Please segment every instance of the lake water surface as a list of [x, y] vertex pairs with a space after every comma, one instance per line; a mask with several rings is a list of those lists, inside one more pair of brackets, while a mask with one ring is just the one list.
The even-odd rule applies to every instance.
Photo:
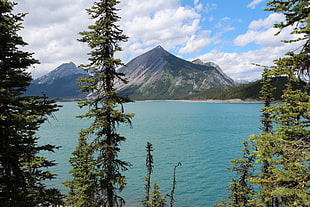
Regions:
[[[260, 110], [263, 104], [185, 102], [173, 101], [149, 101], [125, 104], [125, 113], [135, 113], [133, 120], [133, 127], [120, 126], [118, 131], [127, 138], [126, 142], [122, 143], [121, 148], [120, 158], [131, 163], [132, 167], [124, 173], [127, 177], [128, 184], [122, 195], [130, 206], [142, 206], [140, 202], [144, 196], [144, 184], [143, 179], [146, 174], [145, 161], [145, 148], [147, 140], [153, 144], [154, 168], [152, 176], [152, 182], [156, 181], [160, 185], [163, 196], [171, 192], [174, 165], [181, 161], [182, 165], [177, 168], [177, 183], [175, 193], [175, 207], [192, 207], [213, 206], [213, 203], [218, 202], [227, 194], [226, 186], [230, 181], [233, 174], [226, 169], [230, 165], [230, 160], [241, 156], [242, 142], [252, 134], [258, 134]], [[51, 119], [41, 127], [39, 134], [41, 138], [40, 142], [58, 145], [63, 147], [52, 154], [47, 154], [48, 158], [56, 161], [58, 165], [50, 170], [58, 175], [58, 179], [48, 182], [48, 186], [60, 188], [64, 194], [68, 190], [60, 183], [71, 178], [68, 172], [71, 168], [68, 160], [76, 146], [79, 131], [89, 126], [90, 120], [81, 120], [74, 117], [84, 113], [87, 109], [79, 109], [74, 101], [66, 103], [59, 103], [64, 106], [56, 113], [56, 120]]]

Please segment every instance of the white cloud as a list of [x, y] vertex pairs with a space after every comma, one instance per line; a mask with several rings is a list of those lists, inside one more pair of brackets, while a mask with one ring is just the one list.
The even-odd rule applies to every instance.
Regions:
[[197, 4], [199, 5], [195, 5], [195, 9], [198, 11], [202, 11], [203, 9], [203, 4]]
[[202, 55], [199, 57], [202, 61], [207, 62], [211, 61], [219, 65], [223, 71], [225, 73], [229, 76], [234, 79], [243, 79], [252, 80], [257, 78], [261, 72], [256, 69], [251, 63], [252, 63], [250, 59], [248, 59], [246, 54], [230, 53], [221, 52], [221, 51], [212, 50], [211, 52], [206, 54]]
[[18, 4], [15, 8], [14, 12], [28, 12], [29, 14], [25, 17], [25, 21], [23, 23], [24, 29], [19, 32], [22, 37], [29, 45], [25, 47], [25, 51], [34, 52], [34, 57], [42, 63], [29, 70], [35, 78], [44, 74], [49, 71], [54, 69], [62, 63], [72, 61], [78, 64], [84, 63], [88, 60], [86, 54], [89, 49], [75, 39], [80, 38], [78, 33], [86, 29], [90, 22], [85, 9], [91, 7], [91, 2], [88, 1], [78, 0], [73, 4], [71, 0], [55, 0], [51, 1], [33, 0], [29, 1], [25, 0], [19, 0]]
[[260, 49], [241, 53], [231, 53], [214, 50], [210, 52], [203, 55], [199, 56], [200, 59], [206, 62], [210, 61], [214, 62], [220, 66], [225, 73], [234, 79], [240, 79], [255, 80], [260, 78], [263, 68], [259, 67], [253, 65], [253, 63], [267, 66], [272, 66], [274, 60], [280, 57], [283, 57], [286, 52], [290, 51], [299, 47], [301, 43], [293, 43], [291, 44], [282, 44], [281, 46], [273, 47], [274, 46], [268, 47], [264, 47]]
[[[185, 45], [189, 38], [191, 36], [196, 33], [200, 30], [200, 19], [201, 17], [193, 8], [177, 6], [177, 7], [165, 9], [155, 10], [158, 8], [150, 9], [151, 13], [145, 14], [145, 10], [143, 13], [145, 15], [138, 13], [131, 18], [123, 17], [121, 22], [124, 29], [125, 34], [130, 37], [129, 42], [130, 43], [124, 44], [124, 49], [131, 58], [139, 54], [131, 45], [138, 45], [145, 48], [153, 47], [160, 44], [166, 49], [168, 50], [176, 48], [177, 45]], [[124, 53], [123, 56], [127, 56]]]
[[275, 36], [275, 34], [279, 32], [279, 29], [273, 28], [274, 24], [284, 20], [283, 14], [279, 14], [273, 13], [274, 14], [270, 14], [267, 18], [253, 21], [248, 26], [249, 30], [244, 34], [238, 35], [234, 40], [234, 44], [238, 46], [245, 46], [251, 43], [254, 43], [261, 46], [265, 47], [276, 46], [280, 46], [284, 44], [281, 40], [287, 40], [291, 39], [296, 38], [296, 35], [291, 35], [292, 28], [290, 27], [283, 29], [279, 35]]
[[216, 9], [217, 8], [217, 4], [211, 3], [213, 4], [209, 3], [206, 3], [205, 10], [206, 13], [210, 13], [209, 12]]
[[179, 0], [168, 0], [170, 1], [164, 0], [155, 0], [157, 1], [151, 0], [146, 1], [136, 0], [127, 0], [125, 1], [121, 1], [120, 5], [119, 6], [121, 10], [120, 13], [123, 19], [130, 19], [134, 18], [138, 16], [148, 16], [160, 10], [173, 9], [179, 6]]
[[185, 46], [179, 50], [179, 53], [184, 54], [191, 54], [199, 52], [212, 42], [215, 38], [214, 37], [210, 37], [211, 33], [211, 31], [205, 31], [198, 35], [192, 35], [187, 42]]
[[272, 28], [269, 29], [265, 31], [260, 31], [250, 30], [246, 33], [238, 36], [234, 41], [234, 44], [238, 46], [245, 46], [253, 42], [254, 43], [263, 46], [279, 46], [285, 43], [280, 42], [282, 41], [284, 36], [287, 36], [283, 33], [280, 34], [282, 35], [275, 36], [275, 33], [278, 32], [278, 29]]
[[194, 0], [194, 5], [196, 10], [198, 11], [202, 11], [203, 7], [203, 4], [198, 2], [200, 1], [198, 0]]
[[249, 29], [256, 30], [263, 28], [268, 28], [272, 27], [275, 23], [279, 23], [280, 22], [285, 21], [285, 16], [283, 14], [277, 13], [271, 13], [267, 18], [263, 19], [256, 20], [251, 22], [249, 26], [248, 25]]
[[256, 4], [257, 5], [265, 0], [254, 0], [246, 6], [249, 8], [254, 9], [256, 8]]
[[234, 30], [235, 28], [229, 25], [225, 25], [224, 23], [220, 22], [219, 22], [213, 27], [215, 28], [219, 30], [220, 30], [221, 33], [223, 33]]
[[[148, 37], [154, 35], [150, 34], [156, 32], [154, 33], [161, 34], [162, 37], [165, 33], [164, 31], [169, 29], [173, 32], [179, 32], [184, 29], [186, 30], [181, 33], [192, 32], [197, 29], [199, 21], [199, 15], [192, 10], [185, 9], [184, 7], [180, 7], [176, 9], [169, 9], [157, 11], [153, 16], [138, 16], [128, 21], [124, 17], [124, 28], [126, 31], [125, 33], [129, 35], [132, 38], [139, 38], [141, 34]], [[189, 29], [191, 31], [186, 31]], [[154, 37], [155, 39], [155, 34]]]

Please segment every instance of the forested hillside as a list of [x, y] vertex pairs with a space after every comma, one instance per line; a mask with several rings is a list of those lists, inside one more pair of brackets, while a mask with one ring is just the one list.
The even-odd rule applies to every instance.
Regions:
[[[222, 86], [215, 87], [198, 93], [183, 97], [183, 99], [188, 100], [196, 100], [217, 99], [223, 100], [232, 99], [251, 99], [260, 100], [261, 95], [260, 92], [261, 89], [263, 84], [262, 84], [261, 80], [257, 80], [257, 81], [242, 85], [236, 87]], [[272, 79], [271, 83], [274, 90], [272, 93], [275, 100], [280, 100], [286, 85], [288, 83], [287, 78], [283, 77], [278, 77]], [[294, 83], [293, 86], [295, 89], [299, 89], [303, 88], [302, 84], [298, 83]]]

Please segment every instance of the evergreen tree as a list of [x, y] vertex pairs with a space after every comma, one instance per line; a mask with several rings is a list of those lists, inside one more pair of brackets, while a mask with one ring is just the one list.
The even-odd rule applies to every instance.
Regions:
[[145, 176], [145, 182], [146, 180], [145, 189], [146, 191], [145, 198], [146, 199], [142, 200], [143, 206], [149, 207], [149, 205], [148, 203], [150, 199], [150, 190], [151, 174], [153, 170], [154, 165], [153, 164], [153, 156], [151, 152], [153, 151], [152, 143], [148, 142], [147, 141], [146, 150], [147, 154], [146, 158], [147, 176]]
[[151, 196], [151, 200], [146, 202], [148, 203], [147, 204], [151, 207], [164, 207], [168, 205], [166, 205], [166, 201], [165, 197], [162, 196], [160, 190], [160, 186], [155, 182], [154, 181], [153, 191], [152, 189]]
[[92, 150], [92, 147], [88, 143], [82, 131], [79, 138], [78, 144], [75, 150], [72, 154], [73, 155], [70, 159], [70, 163], [73, 168], [70, 172], [72, 174], [73, 180], [67, 181], [63, 184], [70, 189], [66, 203], [69, 206], [83, 207], [94, 206], [98, 206], [98, 200], [96, 200], [97, 189], [96, 182], [97, 177], [96, 176], [96, 170], [95, 168], [96, 164]]
[[260, 128], [263, 132], [267, 133], [271, 132], [271, 131], [273, 127], [272, 122], [270, 119], [271, 113], [270, 108], [271, 104], [274, 100], [273, 94], [271, 93], [273, 92], [275, 88], [272, 87], [272, 75], [270, 75], [271, 71], [267, 68], [265, 68], [263, 73], [262, 76], [262, 87], [260, 92], [261, 96], [260, 99], [264, 101], [264, 106], [262, 110], [260, 111], [262, 112], [261, 119], [262, 126]]
[[[82, 130], [80, 134], [80, 140], [87, 140], [92, 158], [96, 166], [88, 166], [89, 170], [84, 170], [84, 173], [91, 171], [96, 178], [82, 188], [87, 188], [92, 185], [93, 200], [97, 203], [90, 206], [123, 206], [124, 200], [117, 195], [117, 191], [122, 191], [126, 184], [126, 178], [120, 173], [127, 169], [130, 164], [117, 158], [121, 142], [125, 141], [125, 137], [121, 136], [117, 131], [118, 124], [131, 124], [131, 119], [133, 115], [124, 113], [123, 104], [129, 102], [129, 98], [119, 96], [114, 86], [116, 81], [120, 81], [127, 82], [123, 79], [124, 74], [119, 73], [115, 70], [122, 64], [120, 59], [114, 58], [114, 53], [121, 50], [119, 43], [127, 40], [127, 38], [117, 24], [118, 19], [116, 6], [120, 2], [116, 0], [101, 0], [93, 3], [95, 4], [87, 11], [95, 23], [89, 26], [89, 30], [79, 33], [83, 36], [79, 41], [87, 43], [91, 50], [89, 53], [89, 64], [84, 66], [91, 75], [89, 78], [81, 79], [82, 92], [88, 92], [91, 96], [91, 100], [79, 102], [79, 107], [90, 107], [87, 113], [78, 117], [92, 119], [93, 121], [89, 128]], [[83, 186], [84, 179], [81, 179], [82, 183], [74, 182], [79, 180], [84, 174], [72, 174], [75, 176], [74, 181], [70, 187], [73, 192], [78, 192], [78, 188]], [[87, 161], [80, 160], [82, 163]]]
[[[261, 94], [261, 100], [264, 100], [264, 106], [261, 111], [262, 112], [261, 119], [262, 126], [260, 128], [263, 132], [259, 135], [252, 135], [250, 139], [254, 141], [255, 152], [262, 151], [264, 155], [264, 158], [261, 156], [256, 157], [256, 160], [260, 160], [262, 162], [261, 169], [259, 176], [255, 178], [252, 178], [252, 182], [257, 185], [260, 185], [260, 190], [259, 192], [260, 196], [264, 197], [265, 203], [268, 206], [274, 206], [274, 203], [277, 203], [277, 197], [271, 197], [266, 200], [266, 192], [270, 191], [270, 189], [274, 188], [274, 184], [270, 178], [270, 174], [272, 174], [272, 170], [275, 166], [272, 161], [273, 153], [275, 142], [272, 132], [273, 124], [274, 124], [271, 118], [272, 111], [271, 104], [274, 100], [272, 93], [273, 90], [271, 82], [273, 77], [270, 68], [269, 70], [266, 66], [262, 75], [262, 88], [260, 92]], [[258, 155], [257, 153], [253, 154]]]
[[310, 124], [309, 114], [310, 108], [310, 97], [309, 93], [298, 90], [293, 90], [292, 86], [293, 82], [298, 81], [293, 73], [294, 68], [290, 58], [282, 58], [276, 61], [277, 67], [270, 71], [278, 74], [281, 70], [283, 75], [287, 75], [289, 80], [282, 98], [282, 102], [269, 107], [270, 115], [270, 119], [277, 128], [269, 132], [256, 136], [251, 136], [257, 149], [255, 153], [258, 163], [262, 163], [262, 170], [258, 177], [251, 181], [260, 186], [257, 199], [259, 203], [269, 206], [309, 206], [309, 151], [307, 146], [309, 146]]
[[253, 186], [250, 182], [250, 180], [254, 175], [254, 157], [251, 151], [251, 147], [247, 141], [242, 142], [244, 146], [243, 153], [243, 157], [238, 159], [233, 160], [232, 162], [234, 165], [230, 168], [231, 170], [236, 172], [237, 174], [237, 178], [232, 179], [232, 181], [229, 185], [229, 190], [230, 196], [228, 197], [230, 206], [255, 206], [251, 201], [254, 195], [254, 190]]
[[[26, 206], [47, 205], [52, 204], [48, 202], [61, 203], [56, 197], [61, 198], [59, 191], [51, 189], [47, 189], [43, 182], [44, 180], [54, 178], [55, 175], [45, 169], [56, 164], [37, 154], [42, 151], [54, 151], [57, 147], [50, 145], [38, 146], [37, 142], [39, 138], [35, 134], [39, 127], [53, 112], [57, 111], [57, 106], [53, 101], [49, 101], [46, 96], [38, 97], [23, 96], [24, 92], [32, 79], [30, 75], [26, 70], [29, 66], [39, 62], [32, 57], [32, 53], [25, 52], [19, 49], [28, 44], [16, 33], [22, 28], [21, 23], [25, 14], [13, 14], [13, 7], [17, 4], [6, 0], [0, 1], [0, 129], [0, 201], [2, 206]], [[48, 200], [47, 197], [54, 198], [58, 201], [52, 199]]]

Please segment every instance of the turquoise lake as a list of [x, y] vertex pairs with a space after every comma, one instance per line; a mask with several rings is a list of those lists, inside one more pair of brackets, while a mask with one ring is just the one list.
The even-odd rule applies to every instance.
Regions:
[[[234, 174], [225, 169], [231, 165], [230, 160], [241, 156], [242, 142], [252, 134], [260, 134], [259, 127], [260, 110], [263, 104], [186, 102], [172, 101], [147, 101], [130, 103], [125, 105], [125, 113], [135, 113], [132, 129], [128, 126], [120, 126], [118, 131], [128, 139], [122, 143], [121, 148], [120, 158], [133, 164], [125, 173], [128, 181], [127, 187], [121, 194], [126, 201], [126, 206], [142, 206], [140, 202], [144, 197], [144, 184], [143, 179], [146, 174], [145, 161], [145, 148], [147, 141], [153, 143], [154, 168], [152, 176], [152, 182], [157, 182], [160, 186], [162, 195], [169, 194], [172, 188], [173, 168], [179, 161], [183, 165], [178, 167], [176, 175], [177, 181], [175, 192], [175, 207], [194, 207], [213, 206], [214, 202], [219, 202], [221, 198], [227, 195], [227, 186]], [[68, 160], [76, 146], [79, 131], [89, 126], [90, 120], [78, 119], [74, 116], [83, 114], [87, 109], [79, 109], [76, 102], [58, 103], [64, 106], [55, 115], [57, 119], [51, 119], [42, 126], [39, 133], [41, 137], [40, 143], [48, 143], [57, 145], [62, 147], [54, 153], [45, 155], [50, 159], [55, 160], [59, 164], [50, 170], [58, 175], [57, 179], [47, 183], [51, 187], [57, 187], [65, 194], [68, 190], [60, 183], [71, 178], [69, 172], [71, 168]]]

